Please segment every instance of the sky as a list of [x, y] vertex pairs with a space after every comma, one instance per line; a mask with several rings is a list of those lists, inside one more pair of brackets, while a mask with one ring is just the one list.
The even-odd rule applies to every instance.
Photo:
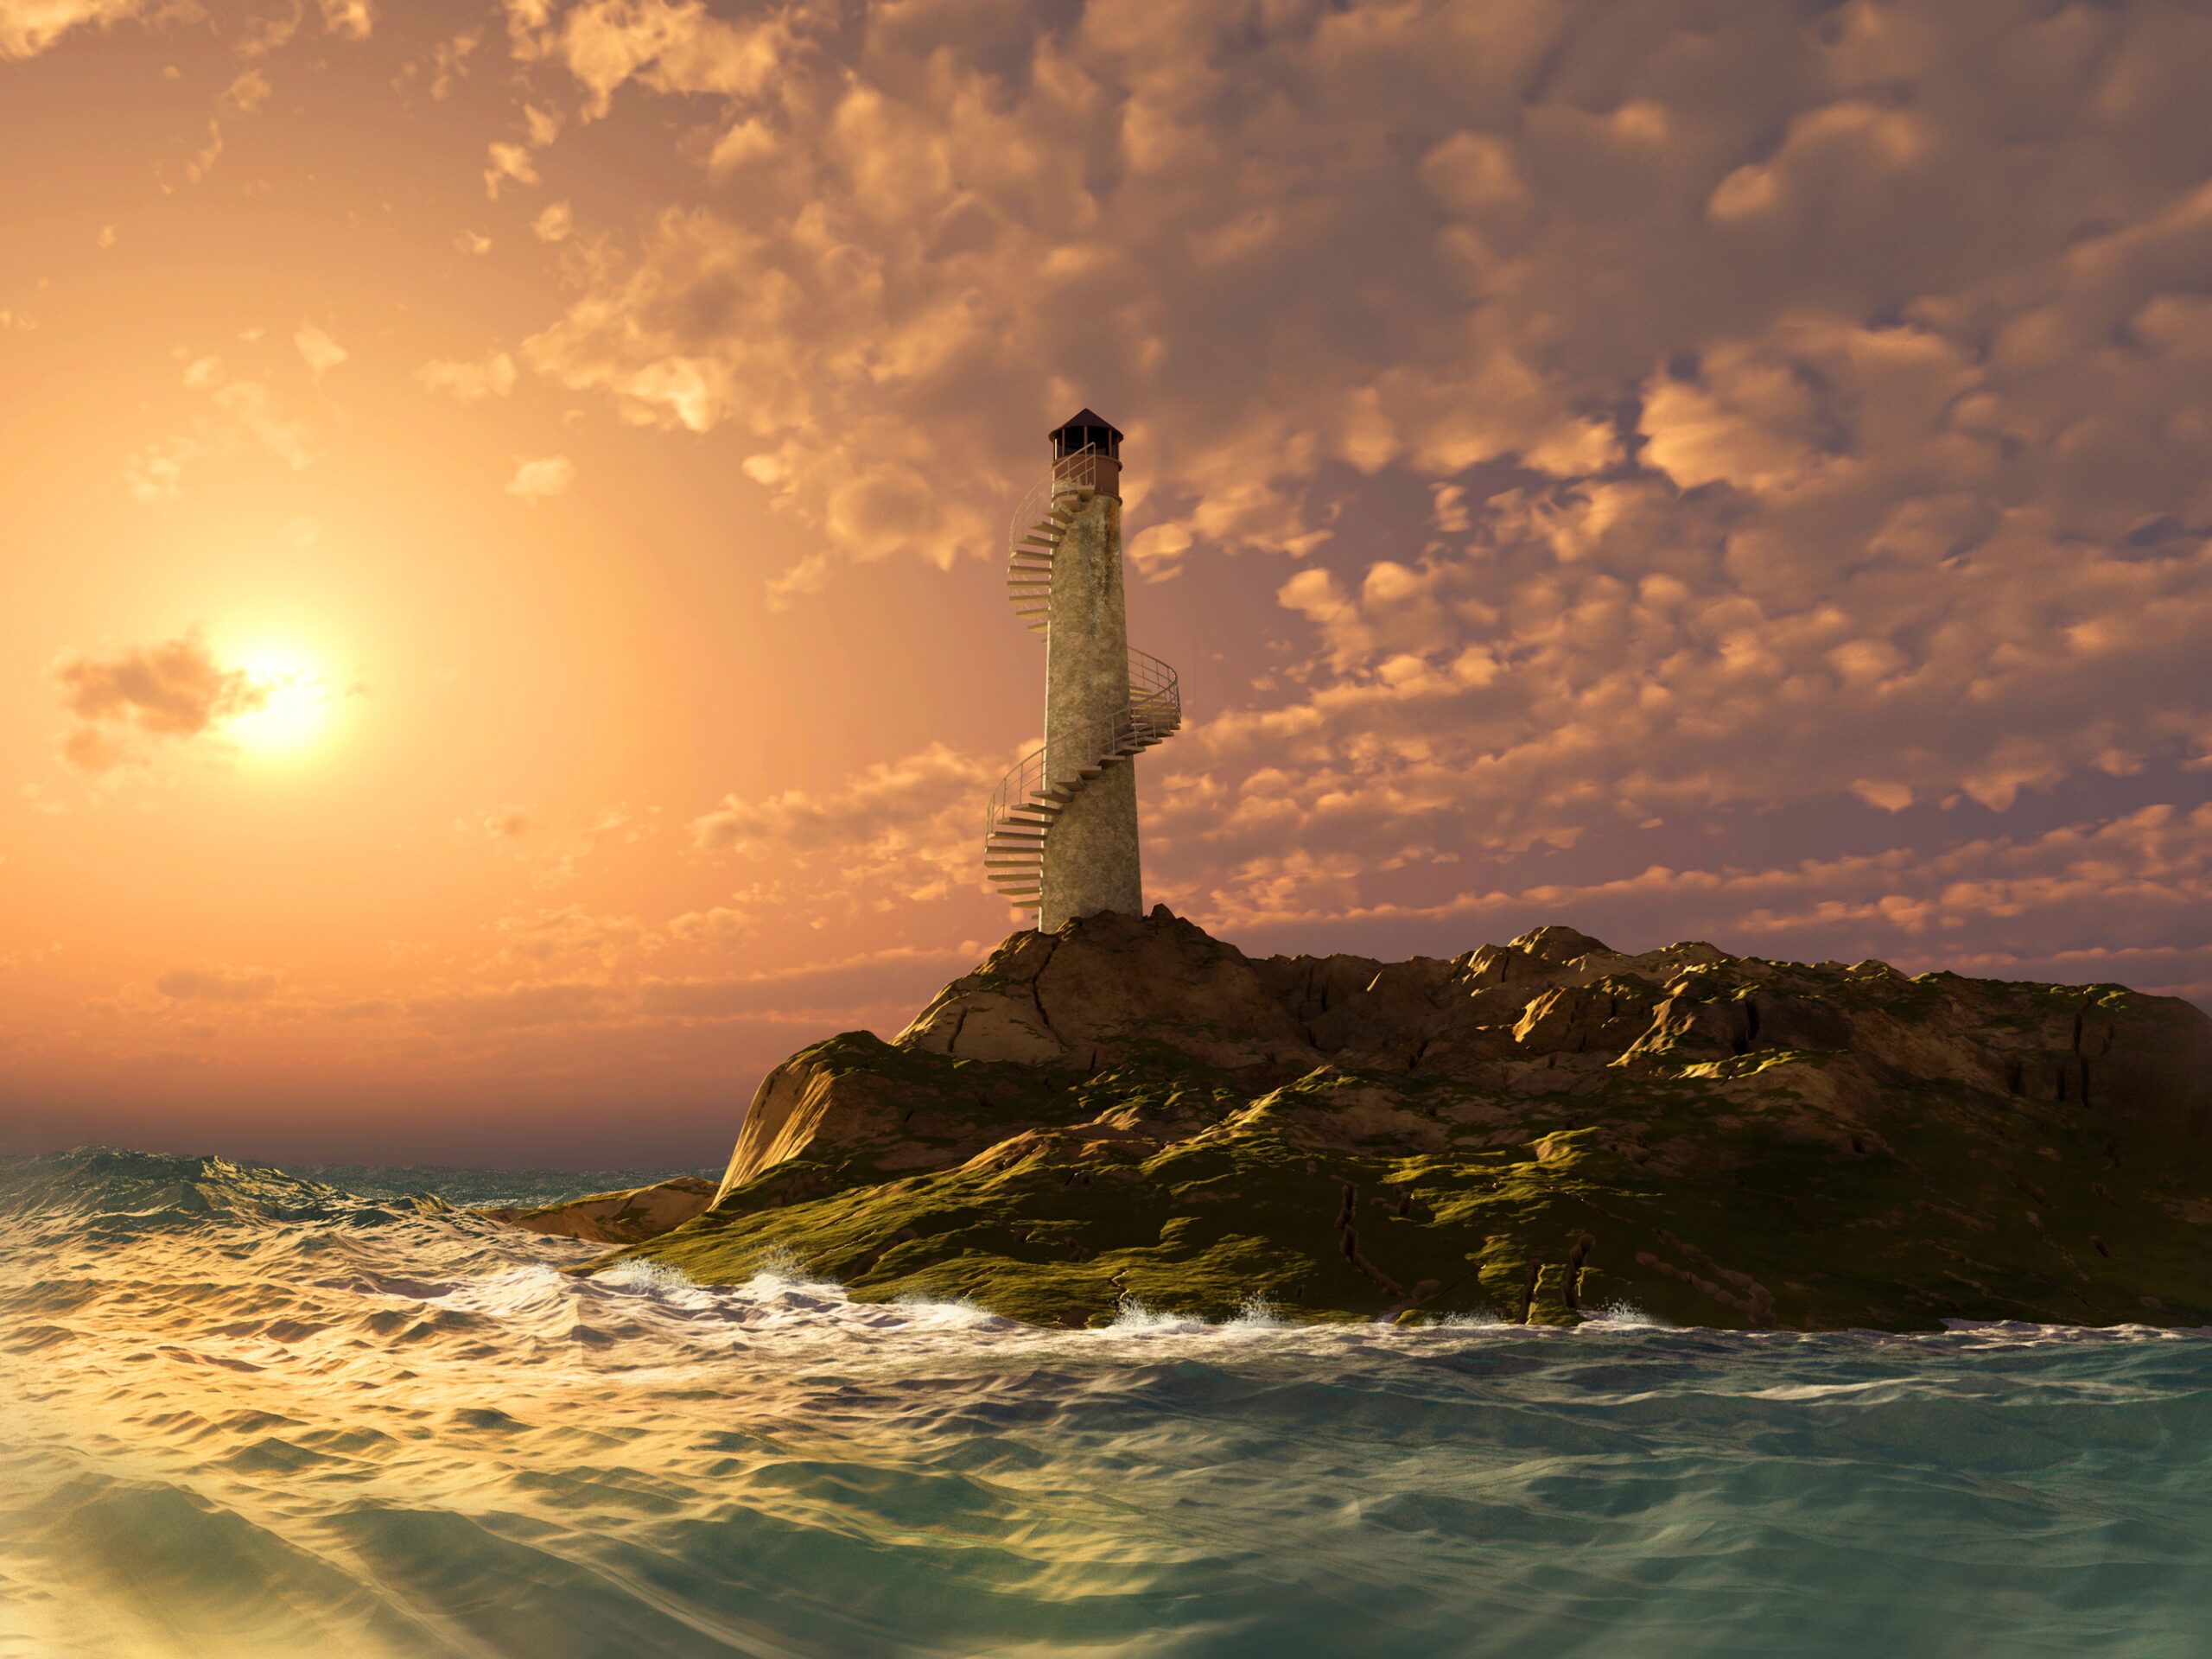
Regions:
[[587, 1166], [719, 1163], [760, 1075], [808, 1041], [854, 1027], [887, 1033], [1020, 925], [981, 879], [983, 802], [1042, 731], [1042, 652], [1002, 600], [1006, 514], [1046, 465], [1046, 430], [1085, 404], [1123, 428], [1131, 641], [1180, 669], [1189, 722], [1139, 764], [1147, 895], [1249, 950], [1449, 955], [1558, 921], [1630, 950], [1696, 938], [1741, 953], [2133, 987], [2212, 1001], [2212, 11], [2179, 3], [1198, 0], [0, 0], [0, 1152], [103, 1141], [265, 1158]]

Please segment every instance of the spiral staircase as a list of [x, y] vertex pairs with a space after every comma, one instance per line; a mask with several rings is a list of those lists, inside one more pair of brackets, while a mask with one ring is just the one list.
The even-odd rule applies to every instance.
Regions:
[[[1173, 667], [1134, 648], [1128, 652], [1128, 696], [1123, 707], [1055, 754], [1049, 744], [1024, 757], [997, 785], [987, 810], [984, 859], [988, 878], [1016, 909], [1040, 909], [1045, 850], [1054, 822], [1093, 779], [1164, 741], [1179, 728], [1182, 720], [1179, 681]], [[1050, 587], [1055, 556], [1079, 513], [1095, 496], [1093, 454], [1080, 450], [1056, 462], [1051, 473], [1033, 486], [1015, 509], [1009, 526], [1007, 591], [1017, 613], [1033, 632], [1048, 632]]]

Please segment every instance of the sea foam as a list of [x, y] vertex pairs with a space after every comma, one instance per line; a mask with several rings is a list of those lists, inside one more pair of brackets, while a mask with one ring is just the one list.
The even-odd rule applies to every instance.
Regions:
[[789, 1259], [724, 1287], [635, 1262], [577, 1277], [597, 1248], [493, 1227], [461, 1213], [205, 1161], [116, 1155], [0, 1165], [0, 1659], [476, 1656], [1153, 1656], [1774, 1655], [2193, 1654], [2212, 1621], [2212, 1344], [2201, 1333], [1981, 1324], [1916, 1334], [1674, 1330], [1618, 1307], [1572, 1331], [1484, 1324], [1300, 1325], [1256, 1303], [1220, 1325], [1129, 1303], [1106, 1329], [1041, 1330], [952, 1300], [864, 1301]]

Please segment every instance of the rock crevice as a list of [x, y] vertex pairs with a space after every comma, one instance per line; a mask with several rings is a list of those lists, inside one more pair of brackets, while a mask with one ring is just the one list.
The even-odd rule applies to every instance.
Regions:
[[1145, 918], [1106, 913], [1010, 938], [938, 995], [893, 1040], [847, 1033], [797, 1053], [760, 1083], [709, 1211], [635, 1248], [708, 1280], [741, 1276], [768, 1251], [784, 1251], [867, 1294], [948, 1294], [1047, 1324], [1109, 1316], [1122, 1294], [1217, 1318], [1256, 1298], [1304, 1317], [1421, 1319], [1461, 1313], [1559, 1323], [1624, 1304], [1676, 1321], [1763, 1326], [1926, 1325], [1945, 1318], [2140, 1319], [2150, 1298], [2164, 1323], [2212, 1322], [2201, 1265], [2212, 1242], [2212, 1020], [2190, 1005], [2109, 986], [2049, 986], [1732, 956], [1701, 940], [1630, 953], [1570, 927], [1546, 926], [1456, 956], [1387, 963], [1351, 955], [1252, 957], [1160, 908]]

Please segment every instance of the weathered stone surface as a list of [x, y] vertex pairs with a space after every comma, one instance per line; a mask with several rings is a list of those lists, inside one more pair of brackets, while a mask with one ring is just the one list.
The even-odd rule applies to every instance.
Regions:
[[677, 1177], [647, 1186], [580, 1197], [547, 1206], [484, 1210], [479, 1213], [536, 1233], [607, 1243], [627, 1243], [663, 1235], [706, 1211], [716, 1194], [716, 1183], [696, 1177]]
[[1255, 1295], [1311, 1318], [1480, 1315], [1563, 1321], [1624, 1301], [1681, 1323], [1916, 1326], [1952, 1317], [2212, 1323], [2212, 1020], [2190, 1005], [2109, 986], [2051, 986], [1732, 957], [1701, 941], [1627, 955], [1572, 928], [1548, 927], [1452, 958], [1250, 957], [1160, 908], [1146, 918], [1104, 914], [1012, 938], [938, 996], [893, 1043], [851, 1033], [798, 1053], [763, 1081], [711, 1210], [640, 1249], [706, 1279], [743, 1277], [769, 1249], [788, 1251], [865, 1294], [952, 1294], [1047, 1323], [1106, 1317], [1124, 1296], [1217, 1317]]
[[1155, 1040], [1205, 1064], [1234, 1068], [1257, 1064], [1311, 1065], [1321, 1058], [1243, 953], [1159, 908], [1149, 918], [1104, 913], [1082, 918], [1053, 934], [1014, 935], [972, 974], [948, 987], [896, 1039], [900, 1045], [964, 1058], [1068, 1065], [1094, 1070], [1101, 1058], [1130, 1045]]
[[[1052, 781], [1068, 783], [1071, 768], [1090, 763], [1130, 703], [1130, 688], [1119, 498], [1103, 491], [1079, 505], [1071, 495], [1059, 499], [1075, 515], [1052, 560], [1046, 647], [1046, 747]], [[1105, 912], [1135, 915], [1142, 908], [1135, 762], [1133, 759], [1107, 767], [1082, 785], [1062, 810], [1043, 849], [1040, 925], [1048, 933], [1072, 918]]]

